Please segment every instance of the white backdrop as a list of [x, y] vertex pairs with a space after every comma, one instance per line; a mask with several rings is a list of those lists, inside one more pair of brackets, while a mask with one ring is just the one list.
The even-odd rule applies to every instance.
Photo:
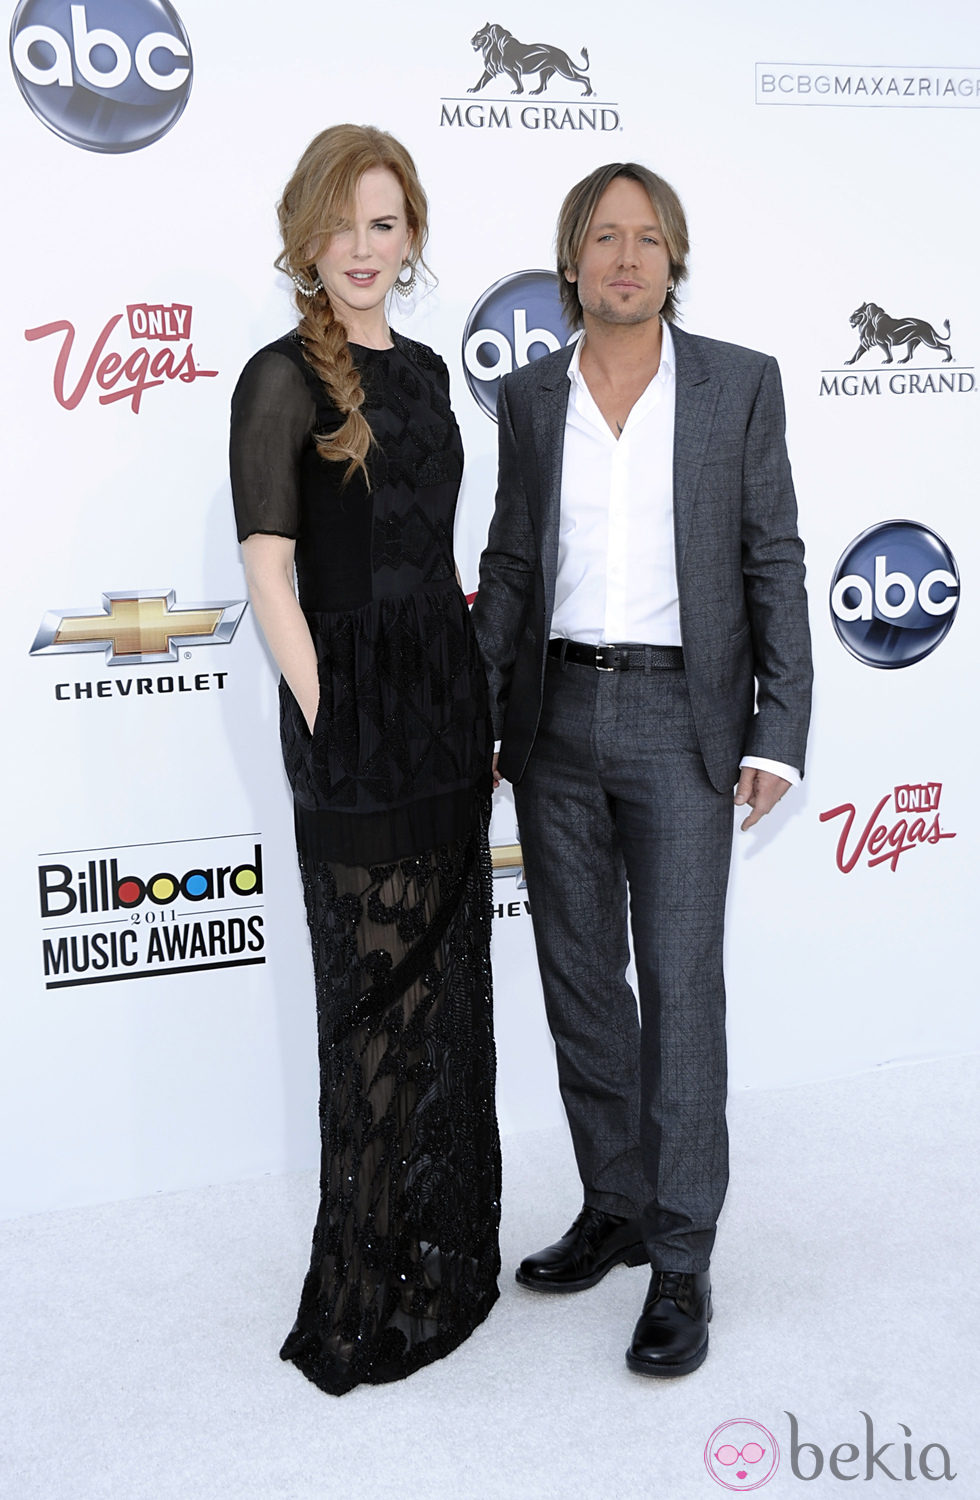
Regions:
[[[344, 118], [392, 129], [413, 151], [431, 199], [434, 290], [392, 318], [446, 356], [468, 459], [457, 533], [463, 584], [472, 591], [492, 503], [496, 431], [466, 382], [460, 345], [471, 308], [501, 279], [551, 263], [555, 215], [566, 188], [601, 161], [639, 158], [673, 182], [687, 207], [694, 253], [682, 310], [687, 329], [765, 349], [780, 359], [808, 564], [817, 684], [808, 778], [760, 829], [736, 840], [728, 950], [732, 1088], [772, 1087], [977, 1047], [972, 926], [977, 824], [969, 740], [978, 633], [971, 586], [977, 549], [977, 153], [980, 122], [980, 41], [970, 0], [792, 7], [760, 0], [642, 9], [615, 26], [591, 4], [546, 0], [491, 14], [521, 39], [566, 51], [595, 91], [556, 73], [536, 98], [497, 76], [471, 97], [483, 63], [470, 44], [486, 13], [432, 3], [329, 9], [180, 0], [178, 17], [166, 0], [87, 0], [71, 20], [67, 0], [25, 0], [12, 11], [13, 56], [3, 86], [6, 295], [2, 311], [6, 488], [12, 543], [4, 601], [6, 838], [0, 1108], [9, 1137], [3, 1210], [16, 1213], [313, 1165], [317, 1152], [313, 994], [287, 793], [279, 762], [274, 678], [245, 600], [226, 475], [227, 401], [244, 360], [294, 321], [286, 286], [274, 271], [276, 198], [309, 137]], [[883, 638], [887, 666], [866, 665], [837, 638], [828, 601], [838, 559], [860, 533], [896, 518], [932, 529], [955, 560], [964, 594], [941, 582], [927, 597], [953, 626], [921, 661], [896, 668], [903, 621]], [[501, 1124], [508, 1131], [553, 1124], [561, 1117], [518, 865], [498, 872], [495, 947]], [[936, 340], [862, 353], [849, 315], [864, 303], [929, 324]], [[882, 566], [919, 582], [928, 561], [914, 528]], [[855, 809], [844, 865], [880, 802], [874, 834], [845, 874], [836, 857], [848, 805]], [[911, 786], [930, 808], [917, 828], [896, 806], [896, 788]], [[505, 792], [495, 815], [494, 842], [514, 843], [513, 808]], [[165, 877], [138, 905], [112, 907], [113, 877], [131, 900], [153, 876]], [[114, 593], [111, 662], [95, 622]], [[139, 149], [118, 149], [157, 120], [162, 135]]]

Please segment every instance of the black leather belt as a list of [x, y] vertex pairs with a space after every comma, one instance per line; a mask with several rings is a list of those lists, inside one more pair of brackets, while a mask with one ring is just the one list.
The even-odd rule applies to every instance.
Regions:
[[548, 655], [573, 664], [589, 666], [601, 671], [619, 671], [653, 669], [679, 670], [684, 666], [682, 647], [635, 644], [623, 644], [593, 645], [560, 639], [552, 639], [548, 646]]

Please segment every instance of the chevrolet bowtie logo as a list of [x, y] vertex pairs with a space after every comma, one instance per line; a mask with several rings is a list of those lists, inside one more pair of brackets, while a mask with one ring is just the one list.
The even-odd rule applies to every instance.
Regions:
[[523, 889], [527, 886], [524, 878], [522, 850], [519, 841], [511, 844], [491, 845], [491, 855], [492, 873], [494, 878], [517, 877], [517, 889]]
[[176, 591], [125, 591], [102, 594], [102, 614], [81, 611], [47, 611], [31, 648], [30, 655], [106, 651], [106, 663], [135, 665], [178, 660], [180, 647], [229, 643], [245, 610], [245, 601], [224, 601], [175, 607]]
[[522, 868], [522, 853], [520, 843], [491, 845], [491, 859], [493, 872], [510, 873], [514, 870]]

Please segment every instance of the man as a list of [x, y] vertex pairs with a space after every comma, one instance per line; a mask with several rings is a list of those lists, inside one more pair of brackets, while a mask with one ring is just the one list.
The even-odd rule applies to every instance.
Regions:
[[[803, 773], [811, 675], [802, 545], [798, 537], [778, 367], [767, 355], [683, 333], [672, 326], [688, 248], [684, 211], [669, 185], [641, 165], [614, 163], [598, 169], [572, 189], [562, 206], [557, 235], [558, 276], [567, 319], [585, 330], [580, 342], [508, 375], [499, 388], [499, 487], [473, 615], [489, 675], [502, 774], [514, 787], [540, 971], [584, 1198], [583, 1211], [561, 1240], [521, 1262], [516, 1279], [530, 1289], [557, 1292], [590, 1288], [615, 1265], [650, 1263], [654, 1272], [626, 1360], [639, 1373], [674, 1377], [698, 1368], [706, 1356], [711, 1307], [708, 1263], [727, 1180], [723, 925], [735, 804], [751, 808], [742, 828], [751, 828]], [[628, 918], [632, 926], [639, 996], [626, 984]]]

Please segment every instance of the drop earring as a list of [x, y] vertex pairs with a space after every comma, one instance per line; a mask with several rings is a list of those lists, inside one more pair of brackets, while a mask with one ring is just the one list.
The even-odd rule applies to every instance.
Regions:
[[323, 284], [318, 274], [314, 283], [309, 282], [300, 272], [291, 273], [291, 279], [299, 292], [303, 297], [311, 298], [323, 289]]
[[401, 297], [406, 298], [410, 296], [414, 290], [418, 280], [416, 265], [406, 262], [410, 272], [409, 278], [404, 282], [400, 277], [395, 279], [394, 285], [394, 289]]

